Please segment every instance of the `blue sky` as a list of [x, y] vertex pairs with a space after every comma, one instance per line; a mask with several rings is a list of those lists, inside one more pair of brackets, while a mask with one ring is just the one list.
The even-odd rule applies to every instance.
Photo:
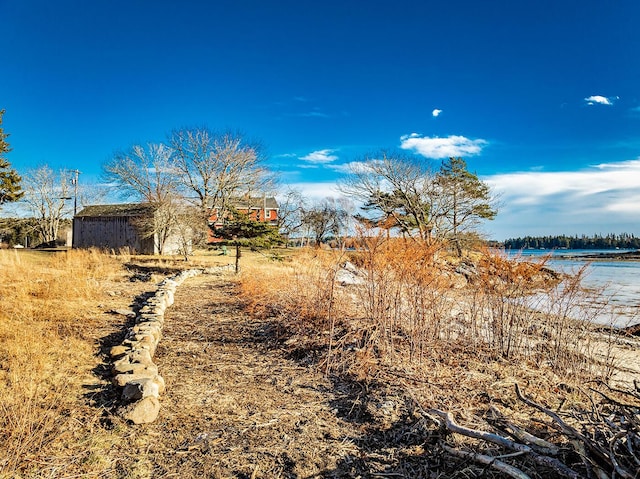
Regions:
[[82, 170], [80, 182], [98, 183], [101, 165], [116, 152], [137, 143], [161, 142], [172, 129], [191, 126], [237, 129], [265, 144], [271, 166], [282, 174], [283, 181], [315, 197], [336, 196], [335, 185], [346, 165], [375, 150], [400, 148], [433, 160], [436, 166], [446, 156], [461, 156], [500, 196], [500, 214], [483, 228], [493, 238], [549, 234], [640, 233], [640, 34], [640, 4], [637, 0], [437, 1], [174, 1], [113, 0], [101, 1], [0, 0], [4, 48], [0, 68], [0, 108], [6, 109], [3, 125], [13, 149], [7, 158], [20, 173], [42, 165]]

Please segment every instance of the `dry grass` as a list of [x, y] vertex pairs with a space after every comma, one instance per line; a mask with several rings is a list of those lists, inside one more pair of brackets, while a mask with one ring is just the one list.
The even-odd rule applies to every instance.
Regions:
[[94, 460], [86, 443], [101, 439], [91, 439], [85, 432], [90, 428], [91, 414], [97, 420], [98, 413], [84, 411], [81, 423], [74, 416], [79, 414], [82, 404], [78, 397], [83, 391], [82, 385], [91, 381], [91, 366], [95, 364], [95, 344], [84, 339], [83, 322], [89, 307], [101, 295], [100, 282], [122, 273], [121, 264], [114, 259], [94, 251], [75, 251], [52, 253], [0, 251], [0, 300], [2, 307], [0, 314], [0, 477], [19, 477], [66, 467], [73, 463]]

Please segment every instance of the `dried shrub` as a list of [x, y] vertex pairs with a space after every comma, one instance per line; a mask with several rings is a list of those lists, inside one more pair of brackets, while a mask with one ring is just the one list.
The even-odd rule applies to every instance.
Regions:
[[[598, 336], [598, 349], [606, 349], [599, 362], [594, 360], [594, 328], [588, 310], [582, 306], [589, 301], [581, 284], [584, 270], [572, 275], [561, 275], [549, 269], [545, 257], [539, 263], [510, 258], [501, 252], [486, 251], [470, 254], [462, 259], [448, 256], [446, 244], [364, 234], [357, 241], [357, 250], [348, 254], [332, 251], [308, 250], [280, 267], [268, 266], [259, 271], [253, 269], [242, 277], [242, 293], [254, 314], [278, 317], [298, 330], [324, 334], [328, 352], [325, 362], [326, 367], [354, 372], [359, 378], [374, 374], [379, 364], [403, 364], [414, 370], [438, 363], [438, 352], [455, 344], [471, 354], [530, 362], [546, 367], [561, 377], [601, 377], [607, 374], [615, 357], [607, 347], [607, 337]], [[340, 270], [346, 270], [357, 279], [348, 285], [340, 282]]]

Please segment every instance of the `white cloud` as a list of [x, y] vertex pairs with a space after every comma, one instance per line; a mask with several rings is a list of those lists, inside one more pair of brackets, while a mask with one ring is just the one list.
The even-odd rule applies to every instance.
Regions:
[[300, 158], [300, 159], [308, 162], [314, 164], [325, 164], [330, 163], [338, 159], [338, 156], [332, 153], [336, 150], [328, 149], [323, 149], [312, 152]]
[[300, 182], [289, 185], [294, 189], [300, 191], [304, 197], [314, 200], [322, 199], [328, 197], [337, 197], [342, 196], [335, 182]]
[[442, 110], [438, 109], [434, 109], [432, 112], [432, 116], [434, 117], [438, 117], [442, 112]]
[[362, 171], [366, 171], [368, 168], [369, 161], [352, 161], [347, 163], [327, 165], [327, 167], [332, 170], [342, 173], [348, 173]]
[[601, 104], [602, 105], [612, 106], [615, 101], [619, 99], [619, 96], [611, 97], [607, 97], [599, 95], [593, 95], [588, 97], [584, 98], [584, 101], [589, 105]]
[[462, 136], [451, 135], [445, 138], [422, 136], [413, 132], [411, 135], [405, 135], [400, 138], [402, 149], [411, 150], [425, 157], [435, 159], [441, 159], [450, 157], [467, 156], [479, 155], [483, 147], [487, 145], [487, 141], [480, 139], [472, 140]]
[[495, 221], [486, 224], [487, 229], [491, 229], [496, 240], [517, 236], [555, 234], [581, 234], [635, 232], [640, 221], [640, 179], [640, 159], [628, 161], [602, 164], [578, 171], [542, 172], [518, 172], [491, 176], [483, 178], [499, 197], [500, 203], [498, 216]]

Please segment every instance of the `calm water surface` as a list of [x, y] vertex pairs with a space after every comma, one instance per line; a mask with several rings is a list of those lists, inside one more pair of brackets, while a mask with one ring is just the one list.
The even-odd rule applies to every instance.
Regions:
[[[586, 275], [582, 284], [588, 288], [597, 290], [602, 301], [611, 304], [615, 310], [600, 316], [597, 321], [607, 324], [611, 322], [620, 327], [640, 323], [640, 261], [634, 260], [618, 260], [583, 258], [581, 256], [603, 253], [611, 253], [617, 251], [607, 250], [523, 250], [517, 253], [508, 253], [512, 255], [519, 255], [525, 258], [531, 258], [549, 256], [548, 264], [552, 269], [569, 273], [577, 272], [586, 265]], [[623, 252], [626, 250], [617, 250]]]

